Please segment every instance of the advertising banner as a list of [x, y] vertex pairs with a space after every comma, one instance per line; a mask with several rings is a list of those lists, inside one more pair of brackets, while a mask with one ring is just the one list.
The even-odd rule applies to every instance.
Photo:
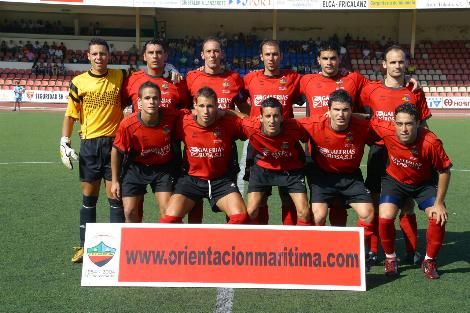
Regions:
[[430, 109], [470, 109], [470, 97], [426, 97], [427, 104]]
[[[68, 91], [52, 91], [30, 90], [25, 90], [22, 97], [22, 102], [43, 103], [67, 103], [68, 99]], [[13, 90], [0, 90], [0, 102], [2, 101], [15, 102], [15, 95]]]
[[82, 275], [82, 286], [143, 286], [166, 287], [207, 287], [305, 289], [350, 290], [365, 291], [365, 256], [363, 240], [364, 236], [362, 227], [307, 227], [285, 226], [148, 224], [87, 224], [86, 236]]

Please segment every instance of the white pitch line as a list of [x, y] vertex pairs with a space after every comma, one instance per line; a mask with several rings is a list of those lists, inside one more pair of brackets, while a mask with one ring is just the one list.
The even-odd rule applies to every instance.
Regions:
[[[233, 288], [217, 288], [217, 292], [216, 305], [213, 313], [231, 313], [233, 306], [234, 294], [235, 292]], [[242, 195], [244, 194], [245, 183], [243, 179], [244, 173], [245, 175], [246, 161], [247, 150], [248, 144], [248, 140], [244, 142], [242, 155], [239, 164], [240, 168], [240, 172], [238, 174], [237, 179], [237, 183], [239, 190]]]

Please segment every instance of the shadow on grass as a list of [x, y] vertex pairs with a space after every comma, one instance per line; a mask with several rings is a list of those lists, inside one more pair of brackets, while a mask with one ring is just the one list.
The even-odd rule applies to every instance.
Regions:
[[374, 274], [368, 273], [370, 274], [366, 274], [366, 282], [367, 290], [371, 290], [379, 286], [385, 285], [386, 284], [391, 283], [399, 279], [403, 278], [407, 276], [402, 273], [400, 273], [400, 275], [396, 277], [388, 277], [383, 274], [383, 273], [378, 274]]

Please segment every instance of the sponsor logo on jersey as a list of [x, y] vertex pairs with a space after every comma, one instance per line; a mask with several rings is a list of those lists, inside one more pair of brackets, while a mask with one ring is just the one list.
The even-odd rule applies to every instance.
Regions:
[[418, 160], [411, 160], [398, 158], [392, 155], [390, 155], [390, 158], [392, 162], [396, 165], [400, 167], [407, 168], [414, 168], [419, 170], [422, 166], [422, 163], [418, 162], [416, 161]]
[[168, 144], [162, 147], [156, 147], [148, 149], [144, 149], [141, 153], [141, 156], [146, 156], [152, 154], [154, 154], [160, 156], [165, 156], [169, 154], [171, 150], [171, 145], [169, 142]]
[[93, 263], [99, 267], [101, 267], [107, 264], [112, 259], [116, 252], [116, 248], [113, 248], [107, 245], [102, 241], [99, 244], [93, 247], [89, 248], [87, 248], [87, 254], [90, 259]]
[[328, 104], [329, 96], [315, 96], [312, 98], [313, 108], [321, 108], [327, 106], [328, 106]]
[[289, 148], [289, 146], [288, 142], [284, 141], [283, 143], [282, 141], [281, 148], [281, 149], [286, 150], [290, 149]]
[[319, 152], [324, 156], [327, 158], [339, 160], [352, 160], [356, 154], [356, 150], [354, 148], [348, 149], [331, 149], [324, 147], [318, 147]]
[[189, 152], [191, 157], [200, 158], [220, 158], [224, 156], [224, 148], [222, 147], [211, 147], [213, 148], [207, 147], [201, 147], [189, 146], [188, 149]]
[[388, 121], [390, 121], [394, 119], [394, 112], [384, 111], [376, 111], [375, 116], [381, 120]]

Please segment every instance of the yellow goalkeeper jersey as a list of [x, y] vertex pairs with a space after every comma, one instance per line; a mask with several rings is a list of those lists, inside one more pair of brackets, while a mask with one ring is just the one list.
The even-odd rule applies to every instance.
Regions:
[[67, 109], [65, 115], [79, 120], [81, 124], [80, 133], [80, 138], [85, 139], [90, 139], [100, 137], [114, 137], [119, 124], [123, 117], [120, 93], [125, 76], [125, 71], [118, 69], [108, 69], [107, 73], [102, 75], [96, 75], [89, 71], [81, 74], [73, 78], [70, 85], [68, 103]]

